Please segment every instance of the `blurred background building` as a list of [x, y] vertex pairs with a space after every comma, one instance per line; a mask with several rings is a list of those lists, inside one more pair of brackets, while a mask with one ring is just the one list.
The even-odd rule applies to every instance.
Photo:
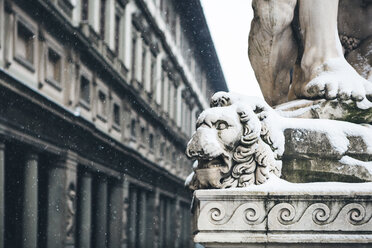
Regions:
[[198, 113], [208, 106], [208, 99], [216, 91], [228, 89], [198, 0], [0, 0], [0, 247], [44, 248], [71, 247], [191, 247], [190, 230], [190, 194], [184, 187], [184, 180], [192, 170], [192, 164], [184, 155], [186, 144], [192, 133]]

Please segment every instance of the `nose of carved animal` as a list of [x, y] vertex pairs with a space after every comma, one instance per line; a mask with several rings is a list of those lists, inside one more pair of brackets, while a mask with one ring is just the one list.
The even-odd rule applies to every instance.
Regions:
[[199, 135], [197, 131], [193, 136], [191, 140], [189, 142], [187, 146], [186, 153], [186, 154], [189, 158], [198, 157], [204, 155], [204, 151], [202, 147], [201, 148], [200, 139], [200, 133]]
[[197, 157], [202, 158], [210, 156], [213, 152], [214, 149], [210, 149], [215, 147], [216, 137], [216, 131], [213, 129], [203, 127], [199, 127], [192, 137], [187, 146], [186, 153], [186, 155], [190, 158]]

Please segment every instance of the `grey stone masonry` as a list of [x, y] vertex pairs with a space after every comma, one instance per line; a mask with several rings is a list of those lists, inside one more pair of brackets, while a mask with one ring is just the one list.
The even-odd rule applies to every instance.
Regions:
[[292, 184], [276, 178], [274, 183], [240, 189], [196, 190], [194, 194], [194, 241], [207, 247], [336, 247], [356, 247], [370, 247], [372, 240], [372, 183], [332, 183]]

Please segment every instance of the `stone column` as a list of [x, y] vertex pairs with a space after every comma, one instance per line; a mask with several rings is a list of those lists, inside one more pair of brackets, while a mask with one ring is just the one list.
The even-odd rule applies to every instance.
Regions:
[[62, 158], [49, 166], [48, 177], [48, 194], [47, 227], [47, 236], [46, 240], [48, 248], [74, 247], [75, 241], [74, 239], [75, 235], [75, 228], [76, 198], [76, 171], [77, 163], [74, 158], [66, 157], [68, 158]]
[[147, 236], [146, 233], [146, 223], [147, 213], [146, 209], [147, 201], [146, 192], [142, 190], [139, 195], [139, 203], [140, 201], [138, 213], [139, 213], [139, 226], [138, 230], [139, 242], [139, 247], [146, 247]]
[[78, 248], [91, 248], [91, 227], [92, 219], [91, 221], [92, 207], [92, 176], [89, 172], [81, 174], [80, 185], [80, 194], [78, 199], [79, 201], [78, 205], [80, 209], [79, 223], [78, 236]]
[[175, 204], [173, 209], [175, 209], [175, 211], [173, 214], [172, 218], [171, 218], [174, 224], [172, 231], [175, 235], [175, 248], [182, 247], [183, 247], [182, 245], [181, 232], [183, 231], [181, 227], [182, 223], [182, 219], [181, 216], [182, 216], [180, 204], [180, 200], [178, 196], [176, 196]]
[[106, 14], [105, 27], [105, 40], [111, 50], [114, 50], [115, 48], [115, 23], [115, 0], [108, 0], [106, 4], [106, 11], [105, 16]]
[[122, 193], [123, 193], [122, 201], [123, 205], [122, 209], [122, 213], [121, 217], [122, 219], [121, 223], [122, 223], [121, 243], [121, 247], [127, 247], [128, 245], [128, 240], [127, 231], [129, 223], [128, 222], [128, 214], [129, 208], [128, 210], [129, 204], [129, 183], [126, 177], [124, 175], [123, 180], [123, 189]]
[[95, 200], [96, 208], [95, 214], [94, 216], [95, 220], [94, 225], [94, 241], [95, 239], [94, 247], [99, 248], [103, 248], [107, 247], [107, 179], [101, 176], [99, 181], [97, 183], [96, 202]]
[[136, 190], [132, 190], [131, 192], [130, 190], [130, 201], [129, 205], [130, 209], [129, 211], [130, 215], [129, 230], [129, 234], [128, 241], [129, 247], [133, 247], [135, 246], [136, 238], [137, 223], [136, 218], [137, 214], [137, 194]]
[[155, 230], [154, 235], [154, 248], [161, 248], [159, 247], [160, 241], [160, 232], [162, 231], [161, 228], [160, 218], [161, 214], [160, 205], [160, 193], [158, 188], [155, 188], [154, 205], [154, 226]]
[[4, 11], [4, 22], [5, 26], [4, 31], [4, 53], [5, 67], [7, 68], [11, 65], [12, 61], [14, 41], [14, 25], [15, 21], [14, 20], [13, 4], [10, 0], [5, 2]]
[[122, 222], [121, 224], [122, 218], [123, 198], [123, 191], [122, 184], [121, 182], [117, 182], [110, 185], [109, 202], [109, 225], [108, 247], [113, 248], [114, 248], [120, 247], [120, 241], [122, 229]]
[[4, 248], [4, 243], [5, 223], [5, 211], [4, 213], [5, 205], [5, 145], [1, 140], [0, 142], [0, 248]]
[[26, 156], [25, 160], [24, 177], [24, 186], [23, 201], [22, 224], [22, 248], [37, 248], [38, 217], [38, 154], [30, 152]]

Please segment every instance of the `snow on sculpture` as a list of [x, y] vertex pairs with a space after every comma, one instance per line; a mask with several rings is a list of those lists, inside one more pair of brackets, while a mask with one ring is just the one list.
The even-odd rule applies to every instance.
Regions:
[[[195, 159], [194, 171], [189, 177], [185, 184], [192, 190], [207, 188], [232, 188], [263, 184], [273, 175], [280, 177], [282, 168], [282, 157], [285, 151], [286, 141], [284, 135], [285, 130], [294, 130], [293, 135], [298, 137], [295, 141], [299, 145], [303, 143], [301, 133], [311, 133], [324, 134], [331, 147], [326, 153], [332, 154], [337, 159], [336, 164], [344, 163], [347, 157], [352, 153], [350, 146], [350, 137], [359, 137], [359, 141], [366, 145], [365, 153], [368, 157], [372, 157], [372, 131], [370, 127], [342, 121], [318, 119], [309, 119], [291, 118], [280, 116], [281, 112], [271, 108], [263, 99], [224, 92], [217, 92], [211, 99], [211, 108], [204, 111], [200, 114], [196, 124], [197, 128], [187, 146], [186, 154], [190, 158]], [[372, 178], [372, 168], [369, 170], [369, 163], [354, 159], [353, 164], [366, 168], [368, 175], [364, 178]], [[324, 146], [316, 149], [324, 149]]]
[[[272, 150], [270, 140], [267, 136], [268, 131], [260, 119], [261, 108], [253, 108], [246, 104], [230, 104], [226, 98], [221, 98], [215, 107], [208, 109], [201, 113], [197, 121], [197, 129], [192, 138], [188, 144], [186, 154], [191, 158], [197, 159], [197, 164], [195, 167], [195, 173], [191, 175], [191, 180], [188, 184], [191, 189], [245, 187], [254, 184], [262, 184], [273, 174], [280, 176], [281, 172], [281, 161], [277, 159], [277, 154]], [[220, 102], [227, 100], [224, 104]]]

